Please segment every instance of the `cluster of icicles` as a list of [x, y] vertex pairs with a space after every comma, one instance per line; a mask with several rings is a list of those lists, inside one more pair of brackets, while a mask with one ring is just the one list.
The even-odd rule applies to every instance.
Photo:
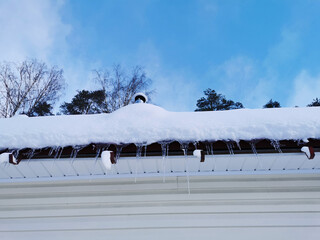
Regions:
[[[60, 159], [63, 151], [64, 147], [57, 146], [55, 147], [50, 147], [49, 156], [55, 159]], [[147, 148], [148, 145], [145, 143], [135, 143], [136, 149], [136, 158], [138, 159], [142, 157], [142, 152], [144, 151], [143, 155], [146, 156]], [[169, 146], [173, 141], [161, 141], [157, 143], [161, 145], [162, 158], [166, 158], [169, 154]], [[111, 144], [95, 144], [96, 152], [95, 161], [97, 161], [102, 152], [108, 150]], [[240, 151], [241, 149], [239, 142], [225, 141], [228, 150], [230, 155], [234, 155], [235, 144], [238, 148]], [[187, 157], [188, 149], [190, 144], [193, 144], [196, 150], [198, 143], [196, 142], [180, 142], [180, 147], [186, 157]], [[85, 146], [79, 145], [75, 145], [77, 146], [72, 146], [72, 151], [70, 157], [72, 164], [74, 160], [78, 154]], [[207, 155], [213, 155], [214, 153], [213, 147], [214, 143], [212, 142], [205, 142], [206, 149], [201, 149], [205, 151]], [[120, 158], [121, 150], [129, 144], [121, 144], [116, 146], [116, 153], [115, 157], [116, 161]], [[277, 152], [282, 153], [280, 146], [279, 140], [270, 140], [271, 144]], [[250, 141], [249, 143], [254, 154], [257, 155], [257, 151], [255, 146], [257, 141]], [[32, 159], [36, 153], [36, 149], [31, 149], [27, 156], [28, 160]], [[10, 152], [16, 157], [19, 155], [20, 149], [16, 149], [11, 151]], [[298, 141], [298, 145], [303, 141]]]
[[[214, 142], [205, 142], [205, 149], [197, 149], [198, 142], [180, 142], [180, 149], [183, 151], [186, 170], [185, 169], [187, 181], [188, 193], [190, 193], [189, 175], [188, 164], [188, 151], [190, 144], [194, 145], [195, 152], [198, 151], [205, 151], [206, 155], [214, 155]], [[109, 169], [111, 168], [110, 159], [104, 160], [103, 158], [104, 152], [110, 152], [108, 150], [111, 144], [95, 144], [96, 153], [94, 163], [94, 168], [97, 164], [100, 155], [104, 168]], [[148, 145], [145, 143], [136, 143], [136, 160], [135, 169], [131, 173], [135, 175], [134, 181], [137, 182], [138, 170], [138, 166], [139, 162], [143, 156], [146, 157], [147, 149]], [[169, 154], [169, 146], [173, 141], [161, 141], [157, 143], [161, 146], [163, 177], [163, 182], [165, 182], [166, 176], [166, 168], [167, 158]], [[70, 157], [70, 164], [75, 173], [75, 175], [79, 175], [73, 165], [74, 161], [78, 154], [85, 146], [75, 145], [77, 146], [73, 146], [72, 151]], [[54, 161], [60, 159], [64, 148], [62, 147], [51, 147], [49, 151], [49, 156], [53, 158], [53, 165]], [[234, 155], [235, 144], [241, 151], [240, 142], [225, 141], [225, 143], [230, 155]], [[122, 144], [120, 145], [116, 145], [115, 162], [119, 160], [122, 149], [128, 145], [126, 144]], [[279, 140], [270, 140], [270, 143], [274, 148], [277, 152], [282, 153], [280, 146]], [[257, 141], [250, 141], [249, 143], [251, 147], [253, 153], [258, 157], [256, 146]], [[27, 155], [27, 162], [29, 166], [30, 159], [32, 159], [36, 153], [36, 149], [32, 149]], [[20, 150], [12, 150], [11, 152], [15, 158], [17, 158]], [[2, 159], [0, 154], [0, 163], [8, 164]], [[87, 168], [91, 176], [94, 172]], [[199, 155], [194, 153], [194, 156], [199, 157]], [[298, 145], [302, 142], [298, 141]], [[39, 161], [42, 165], [44, 164], [40, 161]], [[62, 169], [59, 170], [63, 173]], [[49, 172], [48, 170], [49, 175], [52, 177]], [[111, 155], [107, 155], [108, 157]]]
[[[65, 147], [56, 146], [54, 147], [50, 147], [49, 156], [55, 159], [60, 159], [62, 153], [64, 148]], [[136, 157], [139, 158], [142, 156], [142, 152], [144, 149], [144, 156], [146, 156], [147, 147], [147, 143], [134, 143], [136, 147]], [[169, 152], [169, 146], [173, 141], [168, 140], [166, 141], [161, 141], [157, 143], [161, 145], [162, 154], [163, 158], [167, 156]], [[97, 160], [100, 155], [102, 151], [108, 150], [111, 144], [98, 144], [95, 146], [96, 150], [96, 154], [95, 159]], [[235, 146], [236, 145], [240, 151], [241, 149], [239, 142], [228, 141], [224, 141], [230, 154], [233, 155]], [[182, 142], [178, 141], [180, 144], [181, 149], [186, 156], [190, 144], [194, 145], [195, 149], [197, 149], [198, 142]], [[79, 152], [86, 146], [82, 145], [76, 145], [72, 147], [72, 151], [69, 158], [74, 160]], [[215, 142], [205, 142], [206, 148], [205, 150], [207, 155], [213, 155], [214, 153], [213, 146]], [[282, 153], [280, 146], [279, 140], [269, 140], [274, 149], [280, 153]], [[116, 159], [119, 160], [122, 149], [129, 144], [120, 144], [116, 146]], [[254, 154], [258, 154], [255, 145], [257, 141], [250, 141], [249, 143]], [[28, 154], [28, 159], [32, 159], [36, 152], [37, 149], [32, 149]], [[16, 149], [11, 151], [16, 158], [18, 156], [21, 149]], [[298, 140], [298, 145], [303, 141]]]
[[[51, 147], [48, 155], [55, 160], [60, 158], [65, 147], [55, 146], [57, 147]], [[147, 150], [147, 143], [135, 143], [136, 149], [136, 159], [139, 160], [142, 156], [142, 152], [144, 151], [143, 155], [146, 156]], [[169, 154], [169, 146], [173, 141], [167, 140], [158, 142], [161, 146], [162, 158], [165, 160]], [[95, 147], [96, 150], [95, 163], [101, 155], [103, 151], [107, 151], [111, 144], [96, 144]], [[180, 147], [183, 152], [185, 157], [187, 158], [188, 150], [190, 144], [193, 144], [195, 149], [197, 149], [198, 142], [180, 142]], [[70, 157], [71, 163], [73, 163], [78, 154], [85, 146], [77, 145], [72, 147], [72, 151]], [[225, 141], [225, 143], [230, 154], [230, 155], [234, 155], [235, 143], [240, 151], [241, 149], [239, 142]], [[213, 142], [205, 142], [206, 149], [200, 151], [205, 151], [207, 155], [213, 155], [214, 153]], [[129, 144], [121, 144], [116, 146], [115, 160], [117, 161], [120, 158], [121, 150]], [[280, 153], [282, 153], [280, 146], [279, 140], [271, 140], [271, 145]], [[257, 151], [255, 145], [257, 141], [249, 141], [253, 153], [257, 156]], [[36, 153], [36, 149], [31, 149], [27, 156], [28, 161], [33, 158]], [[10, 151], [16, 159], [18, 156], [21, 149], [18, 149]], [[0, 159], [0, 163], [6, 163], [6, 161], [1, 161]], [[163, 161], [163, 167], [165, 167], [165, 161]]]

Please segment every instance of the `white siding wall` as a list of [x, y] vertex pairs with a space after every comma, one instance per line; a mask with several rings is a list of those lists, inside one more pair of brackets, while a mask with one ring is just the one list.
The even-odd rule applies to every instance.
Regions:
[[161, 178], [138, 178], [136, 184], [133, 178], [127, 179], [98, 179], [75, 181], [8, 183], [0, 183], [0, 239], [47, 239], [114, 239], [214, 239], [274, 239], [297, 239], [310, 240], [320, 238], [320, 176], [316, 174], [287, 175], [231, 176], [212, 176], [190, 177], [191, 195], [187, 192], [186, 177], [167, 177], [164, 184]]

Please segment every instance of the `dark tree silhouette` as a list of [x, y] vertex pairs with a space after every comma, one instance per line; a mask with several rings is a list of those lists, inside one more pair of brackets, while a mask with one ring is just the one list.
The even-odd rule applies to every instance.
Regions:
[[49, 103], [45, 102], [40, 102], [30, 110], [27, 114], [29, 117], [38, 116], [48, 116], [53, 115], [52, 111], [53, 107]]
[[197, 104], [196, 104], [198, 108], [194, 111], [217, 111], [222, 110], [239, 109], [244, 107], [242, 103], [238, 102], [235, 102], [231, 100], [228, 100], [221, 94], [216, 93], [215, 91], [209, 88], [204, 91], [204, 93], [206, 97], [203, 97], [197, 100]]
[[271, 98], [269, 101], [270, 102], [268, 102], [262, 107], [265, 108], [280, 108], [281, 107], [279, 102], [275, 101], [274, 102]]
[[320, 99], [316, 98], [317, 99], [313, 99], [312, 103], [307, 105], [307, 107], [316, 107], [320, 106]]
[[64, 102], [60, 107], [62, 113], [67, 115], [72, 114], [91, 114], [98, 113], [107, 112], [107, 110], [105, 104], [105, 94], [103, 90], [99, 90], [93, 91], [81, 90], [83, 91], [78, 91], [78, 93], [73, 97], [71, 102], [70, 103]]

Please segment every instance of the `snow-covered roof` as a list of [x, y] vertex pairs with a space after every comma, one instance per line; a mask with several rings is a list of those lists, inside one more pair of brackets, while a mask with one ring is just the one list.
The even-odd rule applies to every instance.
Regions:
[[111, 143], [115, 144], [128, 143], [137, 143], [149, 144], [165, 140], [188, 141], [207, 141], [228, 140], [237, 141], [241, 140], [268, 139], [280, 140], [295, 139], [320, 138], [320, 108], [315, 107], [303, 108], [246, 109], [209, 112], [171, 112], [151, 104], [140, 103], [128, 105], [110, 114], [80, 115], [69, 115], [37, 117], [18, 116], [0, 120], [0, 148], [40, 148], [58, 146], [86, 145], [92, 143]]

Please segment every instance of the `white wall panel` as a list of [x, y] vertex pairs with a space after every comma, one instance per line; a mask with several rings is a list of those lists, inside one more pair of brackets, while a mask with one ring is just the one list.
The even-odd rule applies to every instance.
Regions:
[[320, 233], [320, 176], [316, 174], [281, 175], [223, 176], [190, 176], [190, 193], [188, 195], [186, 177], [167, 177], [164, 184], [162, 177], [144, 178], [138, 178], [136, 184], [133, 178], [127, 179], [99, 179], [63, 181], [0, 183], [0, 239], [141, 239], [238, 239], [299, 239], [308, 240], [319, 239]]

